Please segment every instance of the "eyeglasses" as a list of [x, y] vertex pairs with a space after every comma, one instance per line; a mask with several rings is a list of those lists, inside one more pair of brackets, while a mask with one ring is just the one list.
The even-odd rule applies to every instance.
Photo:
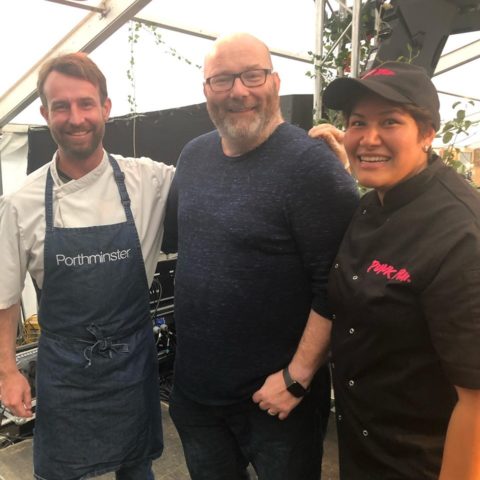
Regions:
[[213, 92], [225, 92], [232, 89], [236, 78], [239, 78], [245, 87], [258, 87], [265, 84], [267, 76], [272, 73], [272, 69], [253, 69], [234, 74], [223, 74], [210, 77], [205, 80], [205, 83], [209, 85]]

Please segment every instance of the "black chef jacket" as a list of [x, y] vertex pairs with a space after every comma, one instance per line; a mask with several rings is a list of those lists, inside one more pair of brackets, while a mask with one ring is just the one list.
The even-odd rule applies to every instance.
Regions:
[[421, 480], [438, 478], [447, 426], [457, 398], [453, 385], [474, 389], [480, 388], [480, 194], [437, 158], [423, 172], [391, 189], [385, 196], [383, 207], [374, 191], [364, 196], [343, 241], [330, 275], [329, 290], [334, 315], [332, 335], [332, 354], [339, 446], [341, 480]]

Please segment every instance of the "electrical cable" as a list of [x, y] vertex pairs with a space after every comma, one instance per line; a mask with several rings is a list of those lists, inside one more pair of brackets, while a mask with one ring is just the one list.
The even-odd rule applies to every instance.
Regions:
[[151, 319], [152, 321], [156, 318], [159, 306], [162, 298], [163, 292], [162, 286], [157, 276], [155, 276], [153, 280], [152, 285], [150, 288], [150, 293], [153, 298], [154, 299], [150, 301], [156, 302], [154, 307], [152, 311], [151, 309]]
[[26, 439], [34, 437], [33, 436], [33, 431], [32, 433], [16, 435], [10, 434], [4, 434], [0, 433], [0, 449], [5, 448]]

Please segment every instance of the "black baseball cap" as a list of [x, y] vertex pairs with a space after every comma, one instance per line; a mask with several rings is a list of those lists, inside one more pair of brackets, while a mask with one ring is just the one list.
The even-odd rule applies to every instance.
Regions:
[[364, 94], [366, 90], [394, 102], [406, 104], [412, 104], [426, 109], [430, 112], [436, 132], [440, 128], [439, 101], [438, 94], [435, 87], [424, 69], [420, 66], [394, 61], [388, 61], [368, 71], [359, 78], [342, 77], [334, 80], [327, 87], [323, 95], [323, 102], [326, 107], [335, 110], [347, 111], [360, 96]]

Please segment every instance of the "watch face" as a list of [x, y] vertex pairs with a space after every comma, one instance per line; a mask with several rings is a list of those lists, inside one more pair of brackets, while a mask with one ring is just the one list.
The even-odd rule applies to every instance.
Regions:
[[302, 385], [296, 382], [294, 382], [288, 386], [287, 389], [290, 393], [296, 397], [302, 397], [306, 394], [306, 390], [304, 389]]

